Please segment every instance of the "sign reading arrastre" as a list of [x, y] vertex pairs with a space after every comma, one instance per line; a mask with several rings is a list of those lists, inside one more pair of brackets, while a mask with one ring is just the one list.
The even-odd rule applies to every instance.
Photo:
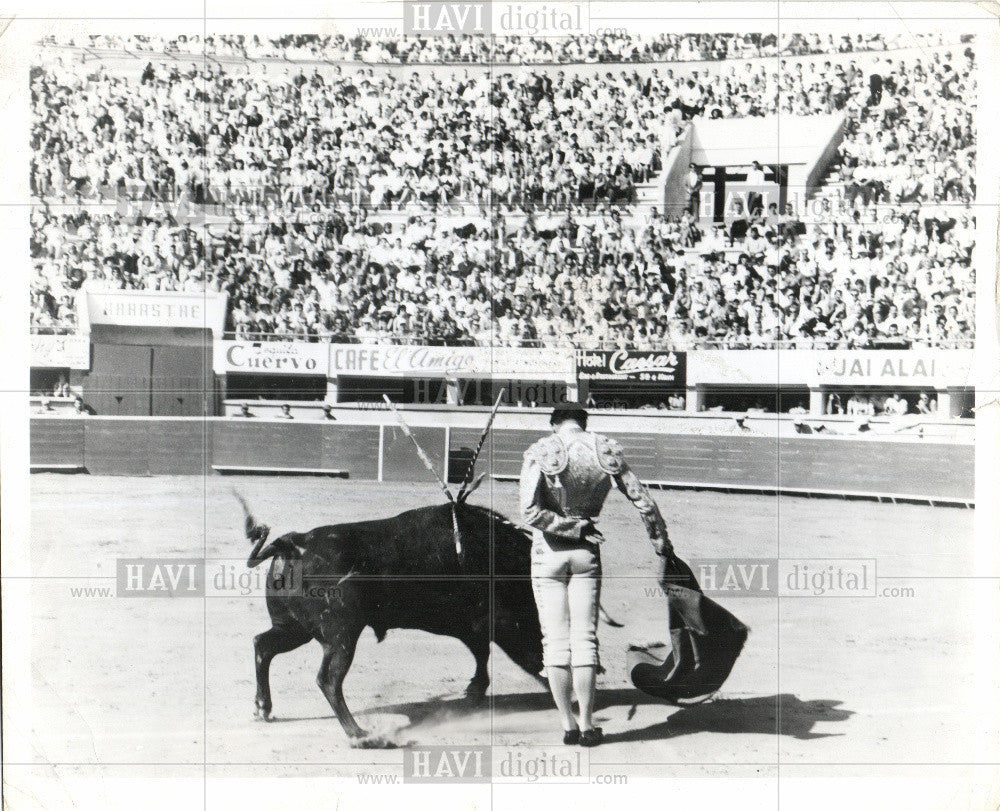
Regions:
[[220, 335], [224, 327], [227, 297], [224, 293], [197, 293], [170, 291], [115, 290], [109, 291], [79, 293], [77, 299], [77, 310], [81, 318], [81, 331], [87, 331], [90, 324], [161, 328], [211, 329], [216, 335]]
[[619, 350], [613, 351], [597, 350], [595, 351], [581, 351], [578, 355], [579, 378], [589, 380], [624, 381], [639, 381], [668, 384], [682, 388], [686, 382], [686, 360], [684, 352]]
[[268, 341], [262, 342], [222, 341], [215, 343], [213, 368], [218, 373], [280, 374], [289, 375], [310, 375], [327, 376], [329, 371], [329, 353], [327, 344], [300, 342]]

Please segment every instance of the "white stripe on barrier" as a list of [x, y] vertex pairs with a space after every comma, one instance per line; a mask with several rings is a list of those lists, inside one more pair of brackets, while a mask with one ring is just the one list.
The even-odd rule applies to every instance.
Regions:
[[[919, 494], [892, 493], [869, 491], [834, 490], [819, 488], [802, 488], [768, 485], [751, 485], [680, 481], [654, 480], [643, 480], [646, 486], [661, 488], [690, 489], [700, 489], [716, 491], [744, 491], [754, 493], [830, 496], [865, 499], [915, 501], [935, 505], [959, 505], [969, 507], [975, 507], [975, 500], [956, 497], [944, 497]], [[518, 481], [519, 476], [512, 474], [492, 474], [492, 478], [501, 481]]]

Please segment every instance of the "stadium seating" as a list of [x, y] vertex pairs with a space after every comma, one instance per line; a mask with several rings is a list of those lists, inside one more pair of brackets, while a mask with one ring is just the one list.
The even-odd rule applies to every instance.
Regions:
[[[77, 64], [63, 48], [31, 73], [34, 108], [32, 190], [40, 204], [33, 213], [32, 324], [39, 329], [74, 325], [73, 294], [80, 289], [224, 290], [231, 295], [230, 331], [243, 335], [366, 341], [649, 347], [814, 345], [848, 347], [967, 344], [973, 334], [975, 146], [970, 100], [975, 93], [973, 52], [964, 46], [894, 53], [883, 38], [843, 39], [785, 37], [777, 59], [735, 62], [730, 70], [640, 76], [623, 66], [586, 74], [540, 68], [478, 75], [392, 74], [346, 65], [332, 73], [308, 66], [250, 70], [250, 61], [284, 56], [301, 61], [331, 58], [377, 62], [463, 62], [484, 58], [467, 40], [371, 42], [310, 38], [216, 38], [204, 45], [233, 60], [214, 65], [150, 64], [140, 73], [114, 72], [102, 62]], [[694, 114], [727, 119], [778, 113], [843, 113], [847, 124], [838, 155], [817, 196], [818, 215], [788, 211], [730, 212], [718, 227], [653, 209], [641, 196], [643, 185], [658, 177], [668, 150]], [[491, 59], [509, 64], [722, 60], [779, 53], [768, 38], [714, 35], [642, 39], [501, 40]], [[120, 195], [134, 202], [185, 199], [197, 210], [221, 201], [233, 212], [230, 221], [210, 224], [151, 210], [110, 210]], [[201, 42], [96, 39], [88, 47], [197, 54]], [[806, 55], [849, 53], [857, 58], [824, 61]]]

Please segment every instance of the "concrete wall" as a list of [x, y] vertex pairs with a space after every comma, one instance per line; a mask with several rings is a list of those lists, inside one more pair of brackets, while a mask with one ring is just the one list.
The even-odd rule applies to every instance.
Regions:
[[806, 199], [810, 199], [818, 190], [824, 179], [829, 167], [838, 155], [838, 149], [843, 139], [844, 133], [847, 127], [847, 116], [841, 116], [841, 121], [835, 129], [823, 150], [806, 177], [804, 193]]
[[663, 187], [664, 191], [664, 211], [673, 216], [679, 216], [688, 208], [689, 198], [687, 187], [687, 176], [690, 170], [694, 128], [689, 124], [669, 153], [665, 162]]
[[[692, 145], [689, 163], [731, 166], [749, 165], [754, 159], [765, 164], [779, 163], [789, 165], [788, 190], [790, 195], [813, 187], [821, 179], [842, 138], [846, 118], [843, 113], [802, 116], [785, 114], [741, 119], [694, 119]], [[746, 184], [734, 182], [727, 185], [727, 194], [748, 189]]]
[[[351, 478], [433, 482], [405, 435], [393, 424], [361, 426], [324, 422], [171, 418], [50, 418], [31, 420], [31, 462], [33, 469], [76, 467], [91, 473], [111, 475], [204, 474], [215, 471], [265, 468], [275, 472], [292, 471], [338, 472]], [[974, 446], [939, 442], [896, 442], [870, 438], [757, 435], [691, 435], [617, 431], [612, 433], [623, 445], [632, 466], [643, 480], [665, 486], [722, 488], [893, 497], [965, 503], [974, 501]], [[479, 435], [479, 427], [419, 427], [413, 432], [441, 474], [456, 480], [463, 476]], [[540, 426], [532, 428], [498, 428], [491, 434], [476, 469], [504, 479], [518, 476], [524, 449], [546, 431]]]
[[32, 469], [62, 469], [79, 468], [95, 474], [120, 475], [201, 474], [209, 469], [212, 451], [212, 425], [198, 418], [157, 419], [98, 417], [36, 418], [31, 420], [30, 455]]

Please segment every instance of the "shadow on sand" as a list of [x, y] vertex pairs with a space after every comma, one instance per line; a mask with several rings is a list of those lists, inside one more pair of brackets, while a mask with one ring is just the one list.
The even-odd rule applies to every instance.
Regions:
[[699, 732], [710, 732], [734, 734], [778, 734], [802, 740], [809, 740], [835, 736], [842, 733], [820, 733], [811, 731], [817, 722], [833, 722], [847, 720], [854, 712], [839, 708], [842, 702], [835, 700], [821, 700], [803, 701], [790, 693], [763, 697], [741, 698], [721, 698], [694, 705], [683, 706], [662, 722], [642, 728], [609, 734], [604, 738], [609, 742], [647, 741], [671, 738]]
[[[827, 699], [804, 701], [791, 694], [743, 698], [718, 698], [699, 704], [676, 707], [632, 689], [613, 689], [598, 692], [596, 712], [615, 707], [631, 709], [638, 705], [661, 705], [668, 716], [663, 721], [645, 727], [606, 734], [607, 743], [661, 740], [701, 732], [737, 734], [779, 734], [802, 740], [818, 739], [839, 734], [812, 732], [814, 724], [847, 720], [854, 712], [840, 708], [841, 701]], [[403, 715], [409, 719], [408, 729], [474, 713], [489, 714], [491, 706], [495, 713], [539, 712], [553, 709], [552, 699], [546, 692], [490, 695], [478, 706], [463, 698], [443, 698], [371, 708], [359, 715], [388, 713]]]

